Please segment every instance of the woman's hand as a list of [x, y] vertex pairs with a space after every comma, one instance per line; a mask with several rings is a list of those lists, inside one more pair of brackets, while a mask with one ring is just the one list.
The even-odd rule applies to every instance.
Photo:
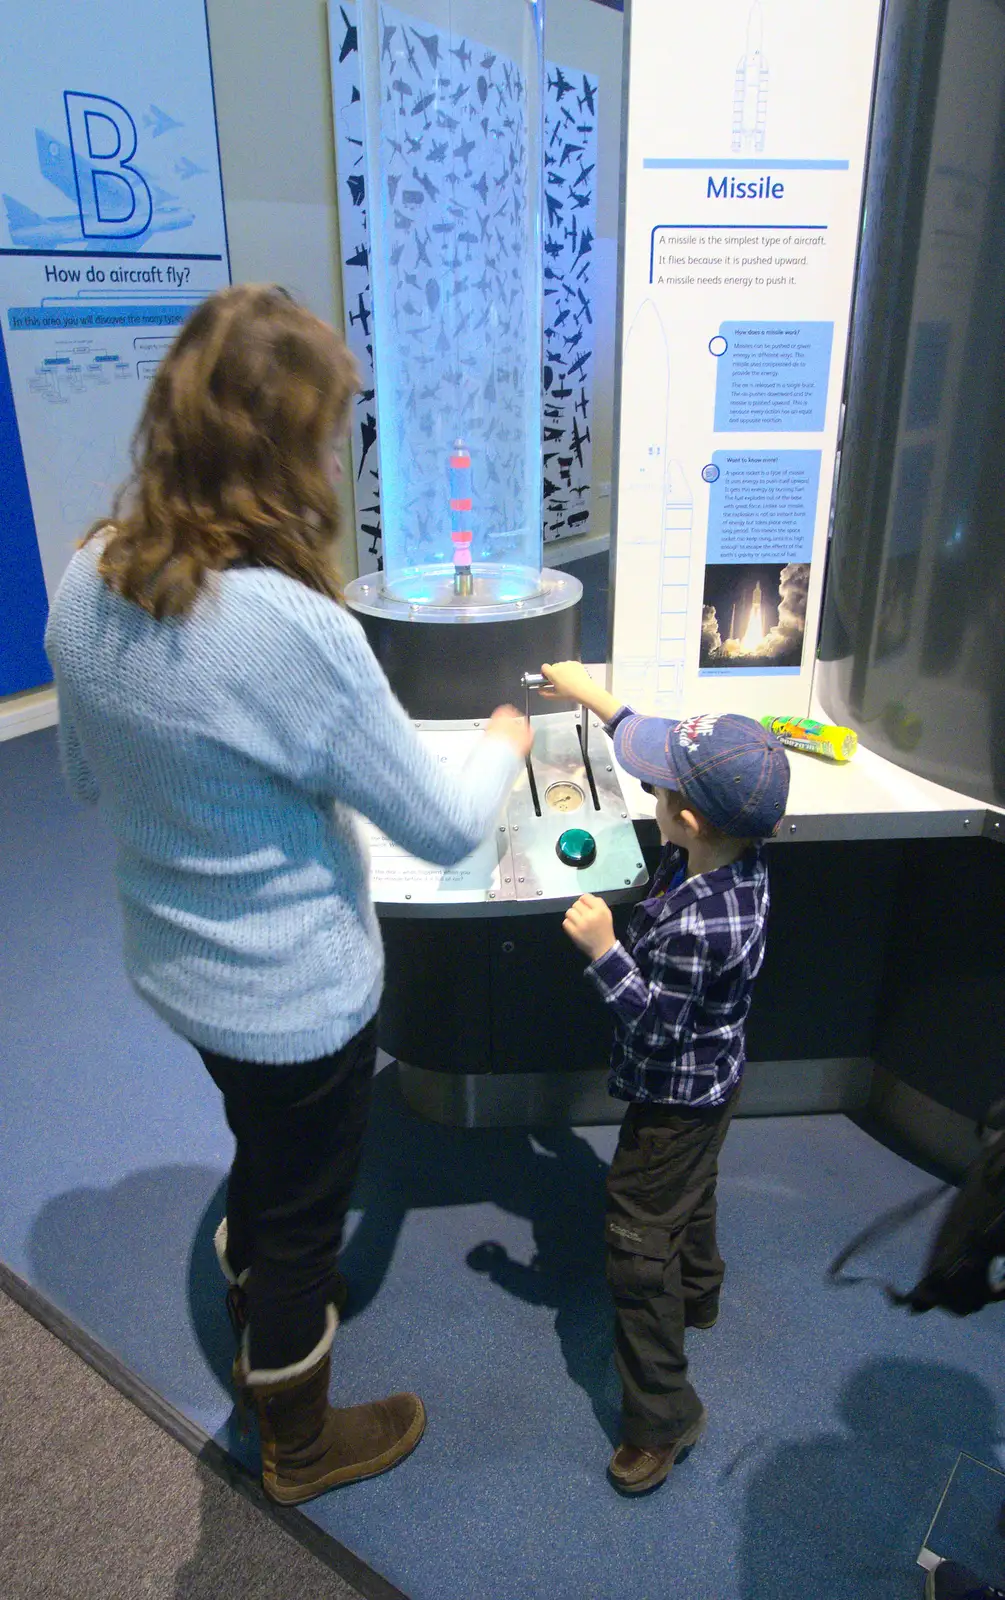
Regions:
[[616, 942], [611, 911], [603, 900], [591, 894], [584, 894], [567, 911], [563, 924], [564, 930], [581, 951], [593, 962], [608, 952]]
[[553, 687], [539, 691], [543, 699], [565, 698], [577, 701], [600, 717], [603, 722], [609, 722], [620, 708], [620, 702], [594, 681], [584, 665], [577, 661], [567, 661], [554, 664], [542, 664], [541, 671]]
[[512, 706], [500, 706], [493, 712], [486, 729], [486, 736], [499, 739], [509, 744], [521, 760], [525, 760], [530, 753], [533, 743], [533, 734], [529, 724], [524, 716]]

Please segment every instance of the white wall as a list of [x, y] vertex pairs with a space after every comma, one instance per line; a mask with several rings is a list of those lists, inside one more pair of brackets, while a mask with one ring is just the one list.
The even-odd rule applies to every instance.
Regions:
[[[207, 0], [225, 203], [233, 281], [277, 281], [336, 327], [344, 327], [338, 249], [338, 227], [326, 9], [321, 0]], [[343, 533], [336, 556], [345, 578], [357, 574], [349, 473], [343, 507]]]

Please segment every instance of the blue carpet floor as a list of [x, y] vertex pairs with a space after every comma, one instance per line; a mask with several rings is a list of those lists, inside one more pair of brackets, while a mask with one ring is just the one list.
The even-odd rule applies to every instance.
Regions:
[[[415, 1600], [667, 1600], [893, 1600], [921, 1593], [915, 1558], [959, 1451], [999, 1466], [1005, 1314], [991, 1310], [964, 1322], [892, 1312], [874, 1290], [825, 1288], [826, 1262], [872, 1215], [928, 1185], [928, 1177], [841, 1116], [739, 1121], [726, 1144], [721, 1185], [722, 1236], [730, 1268], [720, 1326], [692, 1337], [695, 1381], [710, 1410], [710, 1432], [663, 1490], [638, 1502], [619, 1499], [603, 1476], [618, 1416], [601, 1248], [602, 1181], [615, 1130], [463, 1133], [421, 1124], [402, 1106], [392, 1068], [380, 1073], [365, 1165], [344, 1262], [353, 1297], [335, 1348], [336, 1395], [347, 1402], [406, 1386], [423, 1393], [431, 1420], [414, 1458], [392, 1475], [324, 1497], [308, 1514]], [[63, 798], [51, 733], [0, 744], [0, 1256], [179, 1408], [249, 1462], [256, 1447], [233, 1433], [227, 1378], [231, 1347], [211, 1245], [231, 1145], [215, 1093], [195, 1056], [134, 999], [120, 971], [110, 840], [100, 818]], [[918, 1267], [925, 1236], [916, 1232], [884, 1245], [874, 1266], [905, 1284]]]
[[938, 1557], [949, 1553], [977, 1573], [1001, 1575], [1002, 1557], [1002, 1537], [999, 1531], [1005, 1499], [1005, 1475], [1000, 1468], [992, 1468], [961, 1452], [926, 1540], [926, 1548]]

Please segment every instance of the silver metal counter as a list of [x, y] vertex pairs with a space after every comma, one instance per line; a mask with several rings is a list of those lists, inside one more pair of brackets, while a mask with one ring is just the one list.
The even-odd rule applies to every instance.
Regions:
[[[647, 879], [645, 863], [609, 747], [596, 720], [591, 718], [589, 766], [584, 759], [575, 714], [566, 711], [532, 717], [535, 741], [530, 763], [516, 783], [493, 835], [456, 867], [443, 868], [419, 862], [370, 825], [363, 825], [371, 856], [371, 890], [381, 917], [445, 918], [493, 917], [562, 911], [583, 892], [602, 895], [611, 905], [636, 899]], [[450, 770], [460, 771], [474, 746], [483, 736], [480, 722], [417, 724], [424, 742]], [[560, 840], [572, 830], [589, 841], [594, 856], [582, 865], [570, 865], [560, 858]]]
[[[494, 837], [457, 869], [424, 867], [373, 834], [373, 889], [394, 974], [385, 998], [386, 1047], [397, 1059], [402, 1094], [414, 1110], [439, 1122], [465, 1127], [614, 1121], [624, 1108], [607, 1096], [602, 1014], [581, 979], [582, 961], [561, 932], [561, 911], [585, 889], [614, 903], [638, 899], [646, 877], [639, 842], [655, 844], [654, 801], [615, 763], [610, 742], [591, 718], [589, 752], [600, 808], [593, 806], [573, 713], [535, 718], [534, 782], [542, 815], [538, 816], [527, 776], [520, 777]], [[889, 1094], [880, 1105], [871, 1050], [875, 1030], [891, 1005], [882, 984], [884, 940], [894, 926], [904, 852], [947, 848], [935, 842], [1005, 837], [1005, 813], [913, 774], [861, 745], [853, 761], [842, 766], [792, 751], [790, 803], [778, 843], [806, 843], [807, 852], [780, 852], [774, 870], [775, 968], [759, 982], [760, 1022], [747, 1071], [742, 1115], [862, 1110], [873, 1097], [877, 1114], [897, 1126]], [[583, 820], [597, 841], [597, 858], [588, 868], [570, 869], [554, 853], [559, 832]], [[461, 765], [482, 729], [468, 722], [423, 730], [443, 760]], [[786, 994], [793, 983], [813, 992], [819, 1025], [808, 1032], [784, 1026]], [[808, 945], [833, 969], [828, 983], [804, 958]], [[858, 887], [846, 896], [834, 878], [846, 871]], [[423, 933], [422, 922], [438, 918], [435, 936]], [[961, 852], [980, 871], [979, 849]], [[545, 804], [555, 785], [561, 810]]]
[[[1005, 841], [1005, 812], [967, 794], [944, 787], [899, 766], [861, 743], [854, 758], [843, 766], [814, 755], [790, 751], [791, 782], [788, 809], [776, 842], [809, 842], [987, 837]], [[634, 779], [619, 769], [620, 782], [634, 819], [640, 821], [654, 817], [654, 802]], [[777, 711], [778, 690], [765, 690], [764, 715]], [[832, 720], [822, 708], [815, 704], [810, 715], [825, 723]], [[590, 666], [591, 673], [602, 683], [606, 668]]]

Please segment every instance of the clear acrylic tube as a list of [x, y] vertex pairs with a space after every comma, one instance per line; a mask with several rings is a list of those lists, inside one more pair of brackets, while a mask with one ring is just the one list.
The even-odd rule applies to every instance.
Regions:
[[410, 605], [470, 609], [508, 605], [540, 594], [542, 559], [541, 366], [542, 362], [543, 0], [406, 0], [406, 5], [361, 4], [358, 8], [365, 125], [365, 202], [368, 208], [385, 593]]

